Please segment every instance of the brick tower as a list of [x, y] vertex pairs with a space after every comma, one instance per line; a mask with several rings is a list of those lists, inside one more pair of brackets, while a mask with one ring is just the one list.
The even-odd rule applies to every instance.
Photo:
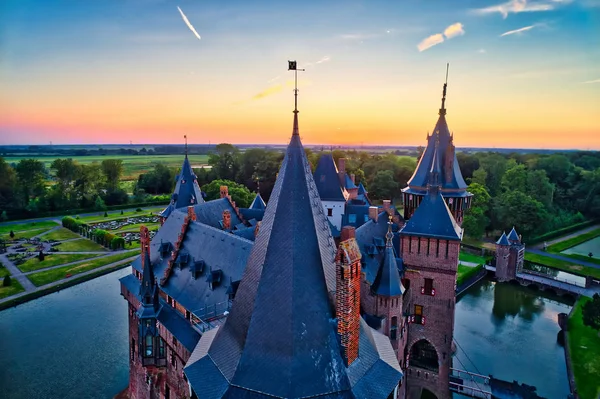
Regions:
[[427, 193], [410, 219], [401, 231], [401, 250], [405, 271], [404, 277], [409, 287], [407, 310], [409, 324], [408, 339], [405, 351], [406, 398], [420, 398], [422, 394], [433, 394], [439, 399], [451, 398], [448, 382], [451, 365], [455, 302], [455, 285], [462, 230], [456, 222], [437, 185], [439, 169], [434, 164], [430, 173], [430, 180], [433, 184], [428, 187]]
[[508, 236], [504, 232], [500, 238], [496, 243], [496, 278], [500, 281], [508, 281], [516, 279], [516, 274], [520, 272], [522, 269], [524, 261], [524, 251], [525, 247], [516, 231], [514, 226]]

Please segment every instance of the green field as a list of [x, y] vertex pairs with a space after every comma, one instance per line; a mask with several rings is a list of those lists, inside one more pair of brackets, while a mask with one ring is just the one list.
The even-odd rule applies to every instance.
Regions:
[[10, 274], [8, 270], [2, 265], [0, 263], [0, 278], [2, 278]]
[[[26, 231], [16, 232], [13, 240], [24, 239], [29, 239], [33, 237], [44, 233], [52, 229], [51, 227], [47, 227], [45, 228], [39, 228]], [[11, 239], [9, 233], [5, 233], [0, 235], [0, 239], [6, 240], [7, 241], [11, 241]], [[59, 225], [54, 225], [57, 226]]]
[[464, 252], [460, 252], [459, 256], [459, 260], [467, 262], [475, 263], [479, 265], [481, 265], [485, 264], [486, 260], [486, 258], [481, 256], [475, 255], [468, 253]]
[[57, 223], [50, 221], [40, 221], [38, 222], [31, 222], [15, 224], [0, 224], [0, 234], [9, 233], [11, 230], [16, 233], [20, 231], [25, 231], [43, 228], [48, 227], [56, 227]]
[[23, 287], [21, 285], [16, 279], [12, 278], [11, 281], [11, 285], [7, 287], [5, 287], [0, 284], [0, 299], [17, 294], [18, 293], [24, 291]]
[[115, 220], [123, 219], [128, 217], [143, 216], [147, 216], [151, 213], [156, 214], [166, 208], [166, 204], [161, 206], [145, 208], [142, 208], [142, 212], [130, 211], [124, 211], [121, 216], [121, 211], [107, 211], [108, 216], [104, 218], [104, 212], [99, 212], [98, 214], [89, 216], [81, 217], [78, 220], [82, 222], [89, 223], [99, 223], [108, 221]]
[[40, 237], [41, 240], [54, 240], [58, 241], [77, 238], [81, 238], [81, 236], [63, 227], [60, 228], [49, 233], [45, 234]]
[[[162, 163], [175, 168], [181, 167], [184, 158], [183, 155], [132, 155], [80, 156], [7, 156], [3, 158], [9, 163], [16, 163], [23, 159], [28, 159], [33, 158], [44, 162], [45, 166], [49, 169], [52, 162], [57, 159], [71, 158], [81, 164], [89, 164], [95, 162], [99, 163], [106, 159], [119, 159], [123, 161], [123, 173], [122, 180], [126, 181], [137, 180], [139, 175], [148, 171], [156, 163]], [[208, 155], [188, 155], [192, 167], [199, 167], [208, 163]]]
[[17, 266], [22, 272], [28, 272], [49, 267], [56, 266], [63, 264], [74, 262], [98, 256], [94, 254], [56, 254], [52, 253], [45, 256], [44, 261], [40, 261], [37, 257], [30, 258], [22, 264]]
[[120, 261], [137, 256], [138, 255], [137, 251], [133, 251], [129, 252], [124, 252], [113, 255], [82, 262], [77, 264], [44, 271], [28, 275], [28, 277], [32, 283], [38, 287], [56, 281], [78, 274], [104, 266], [114, 262]]
[[582, 312], [582, 306], [591, 299], [587, 297], [581, 297], [576, 304], [576, 307], [568, 321], [568, 342], [576, 384], [578, 394], [581, 399], [595, 399], [599, 397], [600, 393], [600, 351], [600, 340], [599, 331], [583, 325]]
[[104, 247], [90, 240], [83, 238], [75, 240], [69, 241], [64, 242], [59, 245], [55, 247], [60, 251], [65, 252], [87, 252], [96, 251], [103, 252], [107, 250]]
[[525, 260], [527, 260], [535, 263], [554, 268], [568, 272], [572, 272], [576, 273], [580, 275], [588, 275], [592, 276], [596, 278], [600, 278], [600, 269], [574, 264], [574, 263], [541, 255], [525, 252]]

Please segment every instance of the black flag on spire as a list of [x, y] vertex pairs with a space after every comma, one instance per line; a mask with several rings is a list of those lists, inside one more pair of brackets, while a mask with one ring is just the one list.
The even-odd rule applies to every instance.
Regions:
[[297, 70], [297, 61], [288, 61], [288, 70]]

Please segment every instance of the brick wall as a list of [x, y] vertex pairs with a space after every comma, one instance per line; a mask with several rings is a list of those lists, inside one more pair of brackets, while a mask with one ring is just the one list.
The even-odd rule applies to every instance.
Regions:
[[508, 281], [514, 279], [515, 277], [514, 271], [511, 272], [509, 265], [511, 263], [510, 248], [509, 246], [504, 246], [496, 245], [496, 278], [500, 281]]

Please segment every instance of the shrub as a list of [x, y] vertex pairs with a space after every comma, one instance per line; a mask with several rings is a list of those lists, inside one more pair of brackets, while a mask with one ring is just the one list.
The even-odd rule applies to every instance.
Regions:
[[44, 261], [45, 257], [44, 253], [42, 252], [44, 251], [40, 251], [38, 255], [38, 258], [40, 262], [43, 261]]
[[137, 212], [142, 212], [142, 209], [140, 208], [138, 208], [134, 211]]
[[125, 245], [125, 241], [124, 238], [120, 237], [114, 237], [111, 241], [110, 246], [112, 250], [124, 249]]
[[76, 227], [76, 220], [73, 218], [69, 216], [66, 216], [62, 218], [62, 226], [69, 229], [73, 231]]
[[7, 276], [4, 277], [3, 282], [3, 286], [6, 287], [10, 286], [12, 281], [11, 282], [11, 277], [7, 275]]
[[104, 217], [108, 217], [108, 215], [106, 211], [104, 213]]
[[120, 213], [122, 216], [124, 213], [122, 209]]
[[15, 234], [13, 230], [11, 230], [9, 234], [9, 235], [12, 240], [15, 236]]

